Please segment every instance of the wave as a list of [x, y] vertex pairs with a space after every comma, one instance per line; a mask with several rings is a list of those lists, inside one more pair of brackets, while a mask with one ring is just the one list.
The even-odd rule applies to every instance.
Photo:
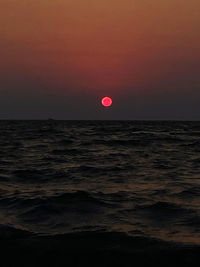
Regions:
[[78, 149], [56, 149], [52, 151], [51, 150], [51, 154], [56, 155], [74, 155], [87, 154], [88, 152], [89, 151], [85, 149], [85, 150], [77, 148]]
[[70, 169], [70, 173], [78, 173], [85, 174], [83, 173], [91, 174], [112, 173], [123, 171], [127, 171], [131, 169], [133, 169], [133, 167], [129, 165], [130, 166], [114, 166], [111, 164], [112, 165], [104, 166], [97, 166], [87, 165], [83, 165], [76, 167], [71, 167]]
[[55, 181], [59, 181], [61, 179], [65, 179], [69, 178], [69, 174], [64, 170], [57, 170], [53, 168], [46, 168], [42, 169], [41, 167], [42, 163], [41, 162], [40, 169], [33, 168], [27, 169], [18, 169], [13, 171], [12, 174], [12, 180], [13, 182], [30, 183], [47, 183]]
[[104, 245], [103, 249], [110, 249], [120, 247], [125, 247], [129, 249], [133, 248], [142, 249], [142, 250], [146, 247], [152, 246], [156, 246], [163, 247], [161, 246], [168, 247], [176, 244], [173, 242], [169, 242], [163, 241], [159, 239], [145, 236], [143, 237], [138, 235], [134, 236], [135, 232], [128, 234], [122, 232], [95, 230], [97, 231], [79, 231], [60, 234], [40, 234], [36, 233], [23, 229], [17, 228], [12, 225], [8, 225], [0, 224], [0, 238], [22, 238], [29, 237], [41, 239], [54, 240], [58, 241], [63, 239], [74, 242], [74, 248], [79, 249], [77, 248], [85, 245], [93, 247], [100, 248], [104, 242]]
[[33, 235], [33, 233], [27, 230], [17, 228], [11, 225], [0, 224], [0, 238], [2, 239], [7, 238], [5, 239], [12, 238], [21, 238], [28, 237]]
[[[151, 140], [143, 140], [137, 139], [135, 140], [131, 139], [121, 140], [123, 139], [113, 140], [114, 139], [110, 140], [104, 140], [100, 139], [102, 140], [96, 139], [98, 140], [93, 140], [93, 142], [91, 144], [101, 145], [114, 147], [117, 146], [128, 146], [128, 147], [132, 146], [136, 147], [137, 146], [148, 146], [151, 142]], [[85, 143], [85, 145], [88, 145], [88, 143]], [[84, 146], [84, 143], [83, 144]]]
[[77, 191], [73, 192], [67, 192], [60, 194], [43, 197], [28, 198], [16, 195], [17, 196], [12, 196], [5, 198], [0, 199], [0, 203], [15, 204], [19, 203], [20, 205], [25, 206], [29, 206], [39, 204], [47, 203], [60, 204], [79, 203], [84, 203], [84, 202], [103, 205], [106, 203], [104, 203], [93, 196], [89, 193], [85, 191]]
[[35, 222], [46, 221], [50, 223], [49, 219], [55, 216], [61, 216], [60, 218], [67, 216], [67, 222], [73, 222], [73, 216], [88, 216], [92, 215], [93, 216], [99, 213], [104, 211], [110, 204], [107, 203], [102, 200], [98, 199], [90, 194], [84, 191], [78, 191], [74, 192], [71, 192], [39, 198], [27, 199], [19, 198], [11, 199], [7, 199], [7, 204], [4, 199], [4, 206], [9, 203], [9, 206], [18, 211], [18, 217], [25, 222]]
[[200, 199], [200, 188], [196, 187], [192, 187], [192, 188], [182, 190], [182, 191], [176, 194], [173, 195], [179, 198], [188, 199], [195, 198], [199, 197]]
[[142, 215], [154, 220], [158, 222], [158, 224], [160, 220], [163, 220], [167, 222], [169, 220], [180, 220], [181, 217], [185, 218], [185, 217], [194, 215], [197, 212], [194, 210], [185, 208], [178, 205], [174, 203], [166, 202], [156, 202], [156, 203], [148, 205], [140, 205], [136, 206], [136, 213], [138, 214], [142, 214]]
[[[0, 218], [3, 223], [12, 223], [37, 232], [54, 233], [61, 233], [70, 231], [74, 229], [98, 229], [130, 231], [140, 230], [146, 234], [156, 232], [156, 236], [163, 238], [199, 242], [200, 236], [197, 232], [199, 219], [199, 210], [198, 203], [200, 194], [198, 182], [199, 166], [199, 143], [198, 139], [200, 124], [191, 122], [108, 122], [104, 121], [80, 122], [65, 122], [61, 121], [41, 122], [0, 122], [1, 126], [0, 143], [0, 186], [4, 191], [0, 191]], [[178, 228], [179, 233], [170, 236], [169, 231], [176, 232]]]

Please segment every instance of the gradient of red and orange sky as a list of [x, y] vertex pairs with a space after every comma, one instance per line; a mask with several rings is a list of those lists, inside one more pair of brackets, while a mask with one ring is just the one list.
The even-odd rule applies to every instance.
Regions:
[[[200, 0], [185, 1], [181, 0], [100, 0], [4, 0], [0, 0], [0, 96], [0, 118], [45, 118], [49, 116], [64, 119], [106, 119], [200, 119], [200, 20]], [[99, 105], [101, 97], [105, 95], [113, 96], [114, 104], [111, 109], [106, 111]]]

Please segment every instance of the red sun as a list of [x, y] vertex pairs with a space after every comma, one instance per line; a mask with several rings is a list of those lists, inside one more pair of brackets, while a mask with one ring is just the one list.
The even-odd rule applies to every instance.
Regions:
[[112, 99], [109, 97], [105, 97], [101, 99], [103, 100], [101, 101], [103, 106], [108, 107], [112, 105]]

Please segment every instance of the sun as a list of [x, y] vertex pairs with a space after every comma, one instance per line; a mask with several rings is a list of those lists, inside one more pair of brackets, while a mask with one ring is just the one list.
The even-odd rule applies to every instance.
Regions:
[[103, 97], [101, 101], [102, 105], [105, 107], [110, 107], [112, 104], [112, 99], [110, 97], [106, 96], [107, 97]]

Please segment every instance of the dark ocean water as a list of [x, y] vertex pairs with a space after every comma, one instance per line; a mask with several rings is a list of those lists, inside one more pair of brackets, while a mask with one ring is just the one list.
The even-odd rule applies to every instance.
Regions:
[[179, 242], [200, 244], [200, 122], [161, 122], [121, 121], [0, 121], [0, 236], [7, 235], [11, 232], [18, 233], [17, 229], [21, 229], [20, 233], [31, 232], [37, 234], [54, 235], [58, 234], [88, 232], [121, 232], [133, 236]]

